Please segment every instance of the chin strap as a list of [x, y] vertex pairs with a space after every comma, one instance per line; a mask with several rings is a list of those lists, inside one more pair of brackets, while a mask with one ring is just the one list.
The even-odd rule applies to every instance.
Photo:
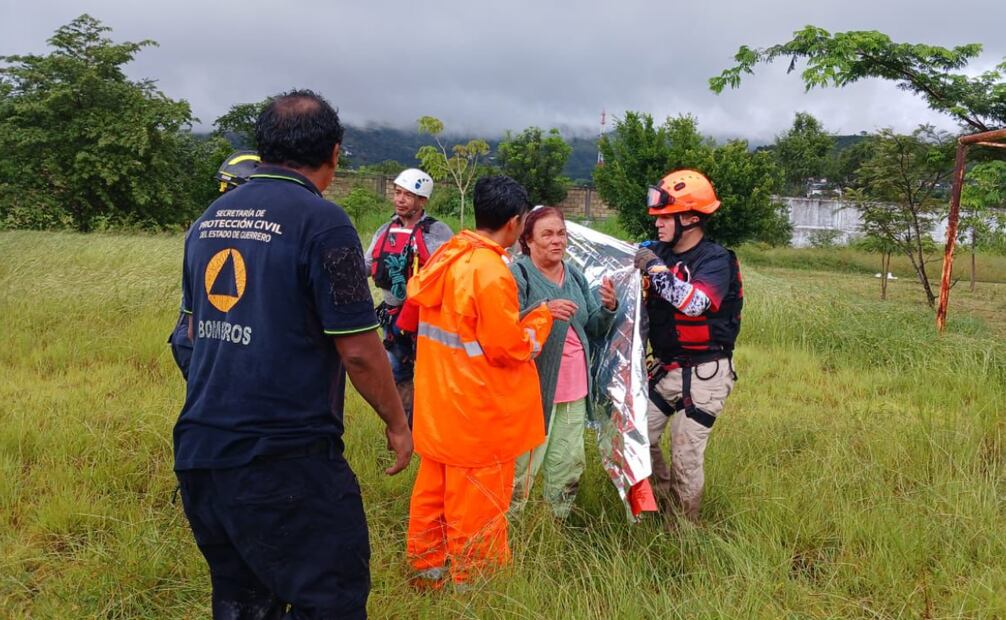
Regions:
[[703, 222], [701, 218], [693, 224], [687, 225], [682, 225], [681, 213], [674, 214], [675, 228], [675, 232], [671, 240], [667, 242], [669, 246], [673, 248], [680, 240], [684, 231], [697, 227], [701, 227]]
[[410, 210], [407, 215], [403, 216], [404, 215], [399, 215], [398, 217], [403, 220], [410, 219], [423, 212], [423, 208], [415, 208]]

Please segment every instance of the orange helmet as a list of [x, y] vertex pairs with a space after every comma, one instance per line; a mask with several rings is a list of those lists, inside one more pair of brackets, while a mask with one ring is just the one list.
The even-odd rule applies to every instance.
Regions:
[[721, 206], [711, 182], [702, 174], [693, 170], [684, 169], [668, 173], [657, 185], [649, 188], [647, 194], [648, 215], [660, 215], [682, 213], [692, 211], [709, 216]]

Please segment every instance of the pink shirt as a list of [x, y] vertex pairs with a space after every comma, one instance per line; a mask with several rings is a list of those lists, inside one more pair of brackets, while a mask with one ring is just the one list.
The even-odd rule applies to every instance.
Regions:
[[581, 342], [572, 326], [570, 326], [567, 331], [558, 374], [554, 403], [564, 403], [576, 401], [587, 396], [588, 389], [586, 360], [583, 347]]

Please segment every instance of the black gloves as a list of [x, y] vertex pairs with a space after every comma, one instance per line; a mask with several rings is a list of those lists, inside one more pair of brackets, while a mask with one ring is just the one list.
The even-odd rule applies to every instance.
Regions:
[[634, 263], [635, 268], [639, 270], [645, 270], [654, 263], [659, 263], [660, 261], [659, 257], [650, 249], [646, 247], [640, 247], [635, 254]]

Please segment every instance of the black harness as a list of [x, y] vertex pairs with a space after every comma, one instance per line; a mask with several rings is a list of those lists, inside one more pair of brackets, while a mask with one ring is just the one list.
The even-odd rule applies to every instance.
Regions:
[[[693, 365], [665, 364], [660, 363], [651, 371], [648, 389], [649, 398], [658, 409], [668, 417], [672, 416], [679, 411], [684, 411], [685, 415], [706, 428], [712, 428], [717, 418], [713, 415], [695, 406], [692, 397], [691, 390], [693, 371]], [[656, 388], [659, 383], [670, 371], [678, 368], [682, 370], [682, 396], [673, 403], [668, 403], [660, 394]], [[736, 375], [732, 367], [732, 360], [728, 358], [720, 358], [726, 360], [736, 380]], [[712, 376], [719, 371], [720, 360], [716, 360], [718, 366]]]

